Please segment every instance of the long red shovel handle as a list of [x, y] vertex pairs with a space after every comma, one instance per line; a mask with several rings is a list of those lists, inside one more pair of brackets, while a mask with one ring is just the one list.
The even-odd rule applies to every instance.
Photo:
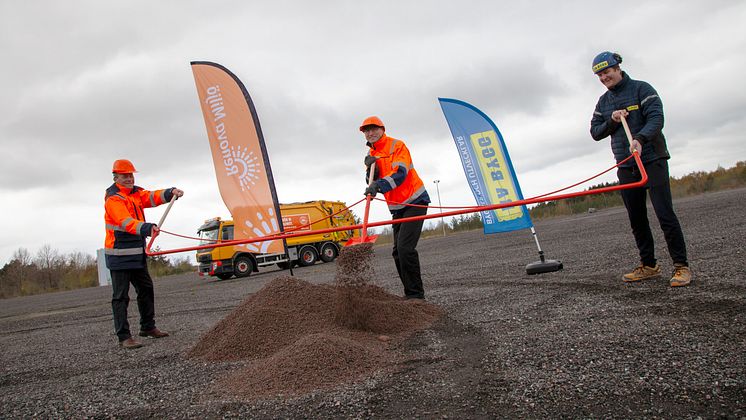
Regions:
[[[371, 194], [366, 194], [366, 202], [362, 226], [361, 227], [362, 232], [360, 238], [350, 238], [345, 244], [345, 246], [349, 246], [359, 244], [370, 242], [371, 243], [375, 242], [378, 235], [374, 235], [368, 236], [367, 230], [370, 207], [371, 202], [373, 197]], [[369, 187], [373, 182], [374, 178], [374, 168], [371, 166], [369, 169], [369, 174], [368, 183]]]
[[[366, 242], [367, 236], [368, 238], [367, 229], [368, 220], [369, 216], [370, 204], [372, 200], [372, 195], [367, 193], [366, 198], [366, 204], [364, 214], [362, 230], [361, 239], [362, 242]], [[369, 172], [368, 185], [369, 186], [373, 183], [374, 179], [374, 168], [372, 164], [369, 168]]]

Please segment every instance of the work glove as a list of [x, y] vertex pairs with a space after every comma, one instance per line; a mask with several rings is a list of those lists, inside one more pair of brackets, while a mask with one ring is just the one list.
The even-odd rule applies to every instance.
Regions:
[[378, 158], [371, 155], [367, 155], [364, 159], [364, 163], [366, 167], [371, 167], [369, 166], [374, 165]]
[[366, 167], [366, 184], [370, 179], [370, 174], [371, 168], [374, 170], [373, 175], [373, 179], [378, 179], [378, 172], [376, 162], [378, 158], [370, 155], [366, 155], [364, 159], [364, 164]]
[[378, 185], [377, 182], [373, 182], [366, 188], [364, 194], [367, 197], [369, 194], [373, 199], [380, 190]]
[[146, 223], [143, 223], [140, 229], [140, 235], [144, 237], [153, 236], [154, 233], [158, 232], [158, 227], [156, 224], [150, 223], [144, 222]]

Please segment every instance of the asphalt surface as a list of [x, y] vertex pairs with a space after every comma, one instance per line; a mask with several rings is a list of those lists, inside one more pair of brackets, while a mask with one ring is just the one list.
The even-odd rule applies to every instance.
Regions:
[[[440, 307], [446, 314], [432, 326], [389, 349], [410, 356], [393, 371], [379, 372], [329, 390], [313, 391], [300, 396], [243, 400], [220, 390], [220, 380], [246, 364], [242, 362], [209, 362], [185, 356], [200, 338], [251, 294], [286, 271], [266, 270], [247, 279], [207, 280], [191, 274], [156, 280], [156, 322], [173, 336], [145, 342], [144, 348], [126, 351], [117, 346], [111, 319], [110, 286], [4, 300], [0, 304], [0, 418], [224, 418], [229, 417], [286, 418], [746, 418], [746, 276], [744, 244], [746, 236], [746, 188], [676, 200], [675, 205], [685, 233], [694, 280], [690, 287], [673, 289], [667, 284], [672, 268], [658, 224], [653, 220], [656, 248], [665, 278], [631, 285], [622, 283], [621, 274], [637, 265], [636, 251], [623, 208], [616, 208], [535, 223], [546, 257], [563, 261], [563, 271], [532, 276], [525, 274], [525, 265], [539, 259], [531, 234], [527, 230], [485, 236], [479, 230], [422, 240], [419, 247], [428, 301]], [[395, 294], [402, 294], [388, 246], [375, 248], [376, 284]], [[335, 263], [294, 269], [295, 276], [315, 284], [334, 282]], [[137, 314], [133, 291], [129, 321], [137, 331]]]

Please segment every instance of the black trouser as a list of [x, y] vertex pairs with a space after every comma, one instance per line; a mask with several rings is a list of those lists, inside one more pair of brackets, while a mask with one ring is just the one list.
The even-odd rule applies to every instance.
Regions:
[[129, 302], [129, 284], [132, 283], [137, 294], [137, 302], [140, 315], [140, 327], [141, 331], [151, 330], [155, 328], [154, 313], [154, 293], [153, 282], [146, 267], [139, 269], [117, 270], [110, 270], [112, 281], [112, 306], [115, 332], [121, 342], [131, 337], [127, 316], [127, 310]]
[[[421, 275], [419, 257], [416, 248], [421, 232], [424, 220], [393, 224], [393, 251], [392, 255], [400, 278], [404, 287], [405, 297], [412, 298], [424, 298], [424, 290]], [[405, 209], [393, 215], [394, 220], [403, 218], [426, 215], [427, 211], [427, 207], [406, 207]]]
[[[652, 267], [656, 265], [654, 242], [647, 215], [646, 199], [647, 201], [646, 189], [652, 204], [667, 243], [669, 253], [674, 263], [688, 265], [686, 247], [683, 233], [678, 219], [674, 211], [670, 187], [668, 164], [666, 159], [660, 159], [644, 165], [648, 176], [648, 181], [645, 187], [621, 190], [621, 194], [626, 208], [641, 260], [644, 265]], [[625, 184], [638, 181], [642, 178], [636, 166], [631, 168], [618, 168], [618, 178], [621, 184]]]

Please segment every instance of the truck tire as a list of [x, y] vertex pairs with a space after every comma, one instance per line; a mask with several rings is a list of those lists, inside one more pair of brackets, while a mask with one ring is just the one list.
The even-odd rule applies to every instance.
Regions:
[[319, 258], [318, 254], [315, 248], [311, 245], [307, 245], [302, 247], [299, 251], [298, 256], [298, 265], [303, 267], [310, 266], [316, 263]]
[[327, 242], [322, 245], [320, 255], [320, 259], [324, 262], [330, 262], [335, 260], [338, 255], [338, 251], [337, 246], [331, 242]]
[[248, 277], [252, 273], [253, 269], [253, 263], [251, 259], [246, 256], [238, 256], [234, 261], [234, 274], [237, 278]]

